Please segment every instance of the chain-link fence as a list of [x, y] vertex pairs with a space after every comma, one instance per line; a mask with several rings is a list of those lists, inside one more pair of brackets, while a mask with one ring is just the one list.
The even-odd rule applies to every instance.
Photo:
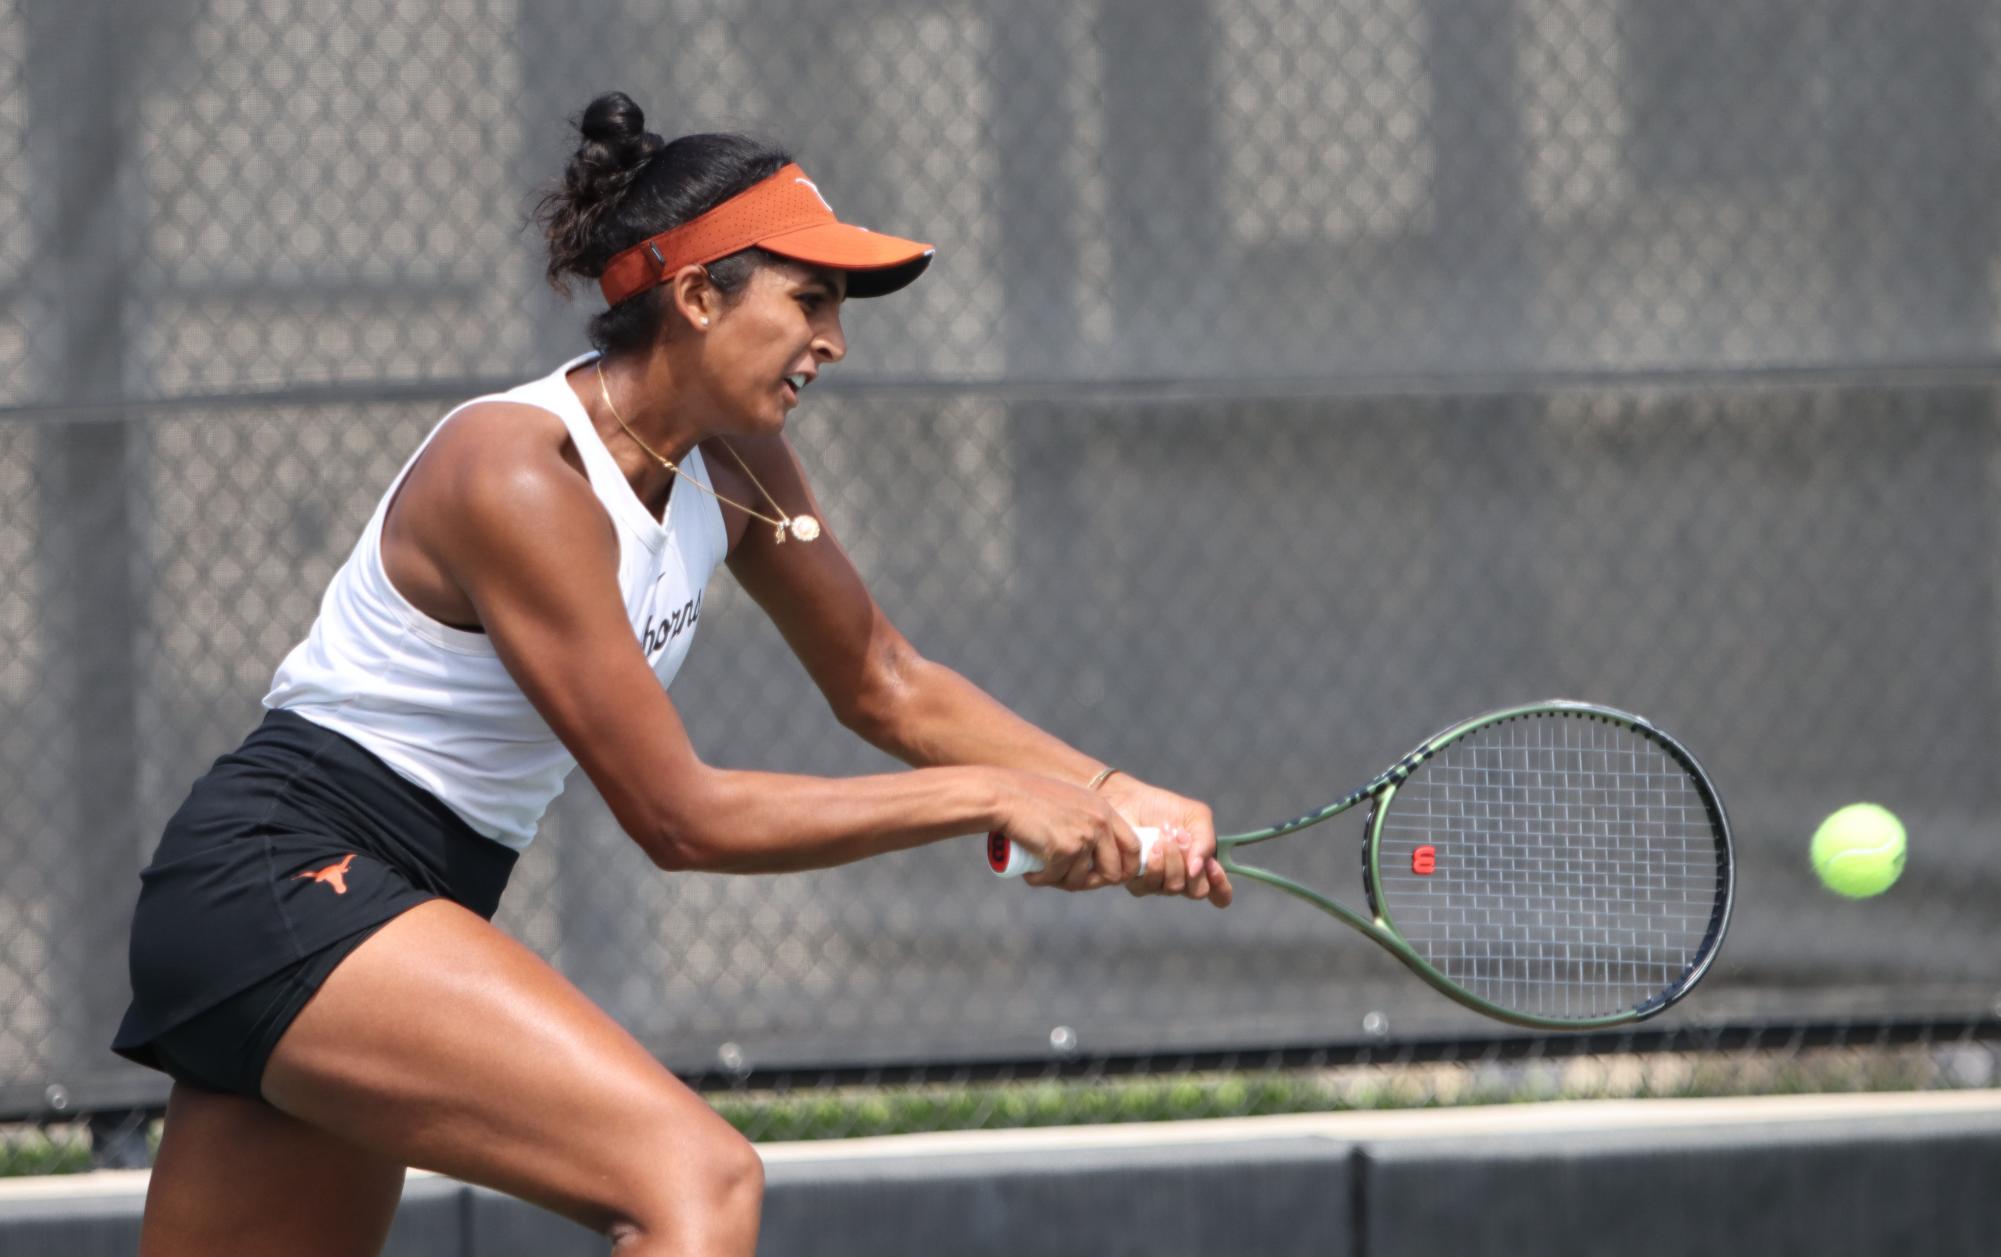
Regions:
[[[124, 936], [140, 864], [191, 780], [257, 720], [256, 701], [398, 465], [450, 403], [549, 369], [579, 347], [583, 314], [544, 293], [524, 207], [565, 155], [564, 119], [608, 86], [631, 91], [659, 131], [747, 128], [786, 142], [846, 215], [940, 243], [934, 271], [905, 295], [847, 308], [851, 354], [795, 417], [794, 434], [836, 529], [891, 615], [919, 646], [1094, 755], [1213, 802], [1225, 828], [1250, 828], [1342, 792], [1454, 716], [1558, 693], [1642, 710], [1689, 743], [1717, 776], [1740, 839], [1738, 913], [1719, 968], [1660, 1035], [1575, 1046], [1492, 1034], [1310, 908], [1251, 889], [1230, 912], [994, 885], [969, 841], [783, 879], [657, 875], [578, 779], [521, 865], [500, 918], [669, 1061], [760, 1101], [741, 1120], [762, 1134], [1601, 1090], [1981, 1083], [1993, 1079], [2001, 698], [2001, 460], [1996, 159], [2001, 10], [1973, 3], [1309, 0], [545, 5], [523, 0], [0, 0], [0, 786], [0, 1117], [147, 1105], [160, 1089], [104, 1049], [125, 997]], [[835, 724], [778, 638], [723, 577], [674, 697], [711, 762], [840, 775], [884, 762]], [[1820, 815], [1862, 797], [1895, 807], [1914, 834], [1912, 868], [1891, 895], [1848, 904], [1814, 888], [1804, 842]], [[1297, 838], [1274, 864], [1336, 890], [1352, 886], [1353, 828]]]

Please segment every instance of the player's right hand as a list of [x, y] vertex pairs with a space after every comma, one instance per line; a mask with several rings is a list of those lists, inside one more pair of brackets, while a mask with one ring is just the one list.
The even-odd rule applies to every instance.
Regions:
[[1064, 781], [1024, 772], [1010, 772], [1004, 786], [1000, 825], [997, 832], [1041, 860], [1044, 867], [1023, 877], [1027, 884], [1082, 891], [1123, 884], [1139, 871], [1140, 841], [1132, 828], [1102, 795]]

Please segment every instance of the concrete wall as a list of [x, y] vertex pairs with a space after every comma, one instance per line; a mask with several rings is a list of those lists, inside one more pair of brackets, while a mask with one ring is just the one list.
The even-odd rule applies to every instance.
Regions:
[[[1916, 1251], [1930, 1257], [1988, 1257], [2001, 1219], [2001, 1091], [1584, 1103], [922, 1136], [765, 1146], [768, 1180], [763, 1257], [1197, 1257], [1392, 1257], [1579, 1254], [1798, 1253], [1842, 1257]], [[440, 1178], [412, 1176], [386, 1257], [602, 1257], [604, 1239], [520, 1202]], [[91, 1257], [135, 1252], [146, 1175], [142, 1171], [0, 1183], [0, 1257]]]

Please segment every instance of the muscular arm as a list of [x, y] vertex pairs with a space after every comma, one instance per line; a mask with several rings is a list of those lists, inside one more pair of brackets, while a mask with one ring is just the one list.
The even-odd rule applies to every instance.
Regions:
[[[1030, 772], [1082, 785], [1104, 765], [1019, 716], [953, 669], [923, 657], [884, 615], [830, 528], [812, 544], [774, 544], [767, 529], [744, 528], [728, 559], [733, 574], [779, 629], [843, 724], [879, 748], [913, 766], [985, 764]], [[775, 438], [732, 440], [777, 500], [819, 517], [821, 509], [787, 443]], [[712, 474], [728, 478], [734, 465], [726, 453], [708, 459]], [[741, 515], [728, 520], [738, 533]]]
[[[1020, 717], [954, 670], [924, 658], [889, 622], [830, 529], [811, 544], [775, 544], [766, 528], [744, 527], [743, 516], [724, 510], [736, 540], [729, 563], [738, 580], [773, 620], [843, 723], [874, 745], [914, 766], [989, 765], [1083, 786], [1103, 767], [1101, 762]], [[1214, 824], [1207, 806], [1120, 774], [1108, 783], [1103, 795], [1127, 820], [1174, 831], [1185, 845], [1165, 856], [1136, 891], [1184, 894], [1226, 906], [1233, 893], [1226, 874], [1214, 858]], [[780, 437], [732, 442], [777, 500], [793, 510], [820, 515], [820, 508], [791, 449]], [[728, 453], [707, 459], [713, 474], [730, 475]], [[732, 495], [752, 491], [754, 486], [731, 484]]]
[[[462, 416], [424, 456], [438, 461], [407, 485], [402, 510], [407, 531], [468, 601], [504, 664], [603, 795], [621, 825], [660, 867], [762, 872], [830, 866], [955, 835], [1011, 826], [1044, 790], [1027, 775], [966, 767], [840, 779], [716, 769], [699, 761], [676, 712], [639, 648], [616, 584], [617, 538], [588, 484], [561, 456], [561, 436], [516, 410], [514, 414]], [[1053, 840], [1066, 854], [1066, 885], [1102, 884], [1111, 879], [1069, 872], [1087, 850], [1115, 875], [1131, 836], [1112, 834], [1113, 821], [1089, 814], [1098, 802], [1085, 795], [1056, 824]]]
[[880, 749], [914, 766], [988, 764], [1032, 772], [1081, 784], [1090, 781], [1105, 764], [1022, 718], [954, 669], [921, 656], [894, 628], [883, 622], [871, 646], [876, 655], [867, 689], [858, 696], [848, 718], [849, 726]]

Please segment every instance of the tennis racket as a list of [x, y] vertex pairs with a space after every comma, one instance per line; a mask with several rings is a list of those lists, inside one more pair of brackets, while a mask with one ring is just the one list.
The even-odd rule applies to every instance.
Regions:
[[[1638, 715], [1578, 702], [1556, 700], [1496, 711], [1452, 726], [1424, 742], [1365, 785], [1334, 802], [1268, 828], [1218, 838], [1218, 860], [1232, 875], [1270, 884], [1316, 906], [1379, 943], [1440, 992], [1486, 1016], [1536, 1029], [1593, 1029], [1632, 1023], [1659, 1013], [1688, 993], [1710, 967], [1723, 939], [1732, 906], [1734, 865], [1724, 807], [1703, 769], [1679, 743]], [[1366, 916], [1286, 876], [1240, 861], [1241, 850], [1318, 824], [1365, 802], [1370, 803], [1361, 849]], [[1042, 866], [1037, 858], [996, 833], [988, 841], [989, 864], [1001, 876], [1019, 876]], [[1141, 830], [1143, 868], [1159, 834]]]

